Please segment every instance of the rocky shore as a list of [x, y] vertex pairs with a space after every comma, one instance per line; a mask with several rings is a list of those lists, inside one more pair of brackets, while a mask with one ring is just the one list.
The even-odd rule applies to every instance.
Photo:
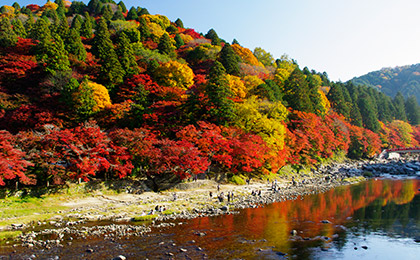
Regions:
[[235, 210], [245, 208], [253, 208], [280, 201], [297, 199], [302, 196], [326, 191], [338, 186], [358, 182], [367, 177], [377, 177], [383, 174], [399, 174], [418, 175], [420, 170], [420, 164], [417, 157], [404, 157], [406, 158], [383, 159], [368, 161], [351, 161], [343, 163], [334, 163], [314, 169], [309, 173], [303, 174], [296, 174], [290, 179], [278, 179], [273, 181], [263, 180], [251, 180], [249, 184], [243, 185], [220, 184], [210, 180], [198, 180], [188, 183], [181, 183], [172, 190], [158, 193], [150, 192], [145, 192], [141, 194], [133, 194], [129, 193], [113, 195], [94, 194], [90, 197], [76, 201], [64, 202], [70, 209], [57, 212], [55, 216], [46, 221], [41, 221], [34, 223], [16, 223], [3, 228], [9, 230], [23, 230], [22, 234], [13, 241], [7, 241], [7, 246], [16, 249], [23, 247], [27, 248], [50, 249], [54, 247], [63, 247], [71, 244], [73, 240], [97, 237], [113, 240], [135, 236], [142, 236], [154, 228], [175, 225], [171, 220], [180, 219], [187, 219], [224, 214], [235, 214]]

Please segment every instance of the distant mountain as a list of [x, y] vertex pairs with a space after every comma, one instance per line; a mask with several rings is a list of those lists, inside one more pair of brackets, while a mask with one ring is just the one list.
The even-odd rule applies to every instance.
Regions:
[[398, 91], [402, 93], [405, 98], [414, 95], [420, 104], [420, 64], [413, 64], [415, 65], [410, 65], [392, 68], [382, 68], [381, 70], [375, 71], [359, 77], [356, 77], [351, 80], [354, 84], [359, 85], [365, 85], [376, 88], [388, 96], [395, 97]]

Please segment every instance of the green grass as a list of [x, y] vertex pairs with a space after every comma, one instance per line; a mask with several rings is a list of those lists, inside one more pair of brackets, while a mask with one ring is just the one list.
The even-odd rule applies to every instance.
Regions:
[[1, 242], [1, 241], [14, 239], [23, 233], [21, 232], [23, 231], [18, 230], [20, 231], [6, 231], [0, 232], [0, 244]]
[[157, 218], [158, 216], [155, 214], [152, 215], [138, 216], [132, 218], [132, 221], [136, 222], [140, 222], [151, 221]]
[[230, 182], [237, 185], [245, 185], [246, 183], [246, 178], [242, 175], [234, 175], [229, 178], [229, 182]]

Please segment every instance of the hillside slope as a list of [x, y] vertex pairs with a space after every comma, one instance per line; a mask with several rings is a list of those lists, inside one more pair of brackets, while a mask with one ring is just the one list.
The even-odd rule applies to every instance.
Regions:
[[392, 68], [383, 68], [380, 70], [371, 72], [365, 75], [358, 77], [356, 77], [351, 80], [354, 84], [359, 85], [365, 85], [376, 88], [385, 94], [389, 96], [394, 97], [400, 91], [406, 98], [412, 95], [416, 97], [418, 102], [420, 102], [420, 64], [413, 64], [415, 65], [410, 65]]

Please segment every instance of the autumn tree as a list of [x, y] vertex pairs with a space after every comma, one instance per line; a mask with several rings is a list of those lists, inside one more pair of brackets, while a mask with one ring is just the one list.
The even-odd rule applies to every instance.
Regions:
[[253, 52], [254, 56], [265, 66], [273, 66], [275, 63], [275, 59], [274, 59], [272, 54], [271, 53], [266, 51], [260, 47], [256, 47]]
[[17, 148], [17, 141], [15, 136], [4, 130], [0, 130], [0, 186], [6, 185], [5, 180], [12, 180], [16, 179], [16, 182], [20, 182], [24, 184], [33, 184], [33, 180], [26, 173], [28, 167], [34, 165], [25, 159], [26, 153], [22, 151]]
[[185, 90], [192, 86], [194, 82], [194, 74], [192, 70], [186, 64], [182, 64], [176, 61], [169, 61], [169, 62], [161, 64], [156, 70], [154, 74], [156, 81], [160, 84], [167, 86], [176, 87]]

